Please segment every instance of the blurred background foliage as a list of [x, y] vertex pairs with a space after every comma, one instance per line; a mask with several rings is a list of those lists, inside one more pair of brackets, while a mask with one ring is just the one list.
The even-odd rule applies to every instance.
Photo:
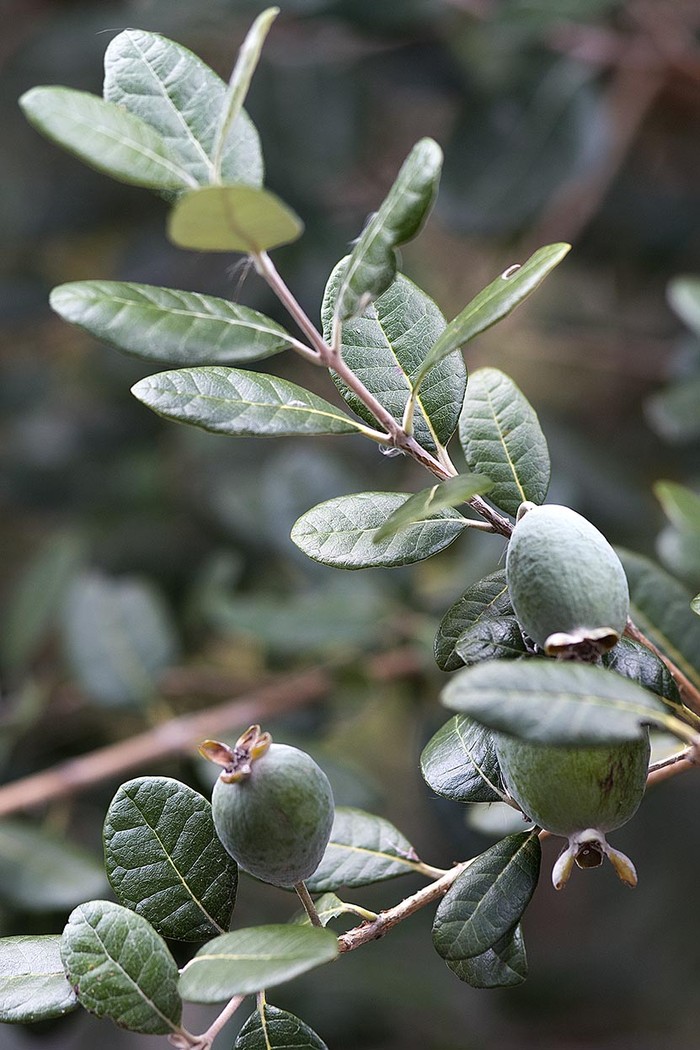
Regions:
[[[129, 385], [153, 369], [99, 345], [51, 315], [46, 299], [53, 284], [88, 278], [130, 279], [231, 297], [285, 320], [261, 283], [234, 260], [178, 251], [164, 237], [165, 204], [143, 191], [113, 183], [54, 148], [24, 123], [15, 100], [34, 84], [61, 84], [101, 93], [102, 56], [109, 38], [127, 25], [157, 31], [190, 47], [225, 77], [260, 0], [3, 0], [0, 52], [1, 173], [0, 352], [1, 666], [0, 754], [5, 782], [17, 779], [320, 660], [342, 664], [333, 693], [322, 705], [276, 719], [272, 730], [311, 749], [332, 776], [339, 802], [371, 808], [395, 821], [429, 862], [445, 865], [489, 845], [457, 806], [432, 797], [417, 773], [419, 749], [444, 719], [436, 702], [442, 678], [431, 666], [432, 635], [443, 610], [474, 580], [497, 566], [503, 548], [492, 536], [470, 536], [435, 560], [404, 570], [343, 574], [305, 561], [287, 538], [295, 516], [322, 499], [365, 488], [418, 488], [427, 482], [415, 467], [354, 438], [274, 443], [227, 439], [162, 422], [130, 397]], [[577, 507], [617, 542], [659, 558], [697, 591], [700, 587], [700, 461], [700, 311], [689, 275], [700, 274], [700, 11], [691, 0], [283, 0], [247, 105], [262, 135], [270, 184], [307, 222], [301, 242], [276, 252], [277, 264], [310, 314], [316, 317], [326, 277], [384, 193], [409, 148], [423, 135], [435, 136], [446, 152], [442, 191], [429, 227], [404, 253], [404, 268], [452, 317], [493, 276], [547, 241], [571, 240], [573, 253], [528, 303], [469, 349], [468, 365], [494, 364], [512, 375], [538, 410], [550, 442], [555, 475], [549, 499]], [[517, 991], [477, 992], [457, 982], [431, 948], [426, 913], [337, 966], [281, 989], [272, 1002], [299, 1012], [335, 1049], [648, 1048], [696, 1045], [699, 948], [686, 923], [700, 856], [693, 820], [698, 788], [689, 776], [656, 788], [617, 844], [635, 857], [641, 886], [629, 897], [605, 872], [582, 875], [557, 896], [545, 877], [525, 921], [532, 975]], [[0, 822], [0, 933], [59, 932], [73, 903], [110, 893], [99, 872], [101, 821], [119, 778], [65, 800], [49, 799], [30, 816]], [[2, 1030], [6, 1050], [151, 1046], [151, 1042], [76, 1014], [54, 1025]], [[247, 880], [241, 891], [237, 925], [286, 918], [290, 901]], [[206, 789], [199, 762], [155, 757], [127, 775], [166, 772]], [[374, 910], [413, 888], [391, 883], [366, 895]], [[301, 361], [284, 358], [283, 373], [315, 387], [320, 380]], [[377, 677], [369, 661], [398, 648], [398, 657]]]

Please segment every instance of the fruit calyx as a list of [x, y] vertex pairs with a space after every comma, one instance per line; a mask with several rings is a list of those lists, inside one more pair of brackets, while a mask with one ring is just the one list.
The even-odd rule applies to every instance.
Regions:
[[637, 874], [633, 863], [625, 854], [609, 845], [603, 833], [593, 827], [571, 834], [567, 845], [560, 854], [552, 870], [552, 880], [555, 890], [563, 889], [569, 878], [575, 862], [581, 869], [601, 866], [604, 855], [609, 859], [621, 881], [632, 889], [637, 885]]
[[205, 758], [223, 767], [220, 779], [227, 783], [237, 783], [248, 779], [251, 775], [253, 763], [268, 751], [272, 742], [272, 736], [267, 732], [262, 732], [260, 725], [252, 725], [239, 737], [233, 748], [221, 742], [208, 739], [202, 742], [198, 749]]

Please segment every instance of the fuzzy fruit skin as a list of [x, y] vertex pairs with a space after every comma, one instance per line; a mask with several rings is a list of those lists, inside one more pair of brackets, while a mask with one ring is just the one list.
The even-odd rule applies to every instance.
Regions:
[[591, 828], [604, 834], [625, 824], [636, 812], [645, 791], [650, 751], [648, 735], [624, 744], [577, 747], [560, 747], [529, 743], [505, 734], [494, 734], [496, 750], [504, 783], [509, 793], [533, 822], [551, 833], [569, 838], [576, 833]]
[[546, 505], [531, 508], [518, 519], [507, 547], [506, 574], [511, 601], [517, 618], [524, 632], [543, 649], [551, 636], [560, 633], [585, 636], [607, 627], [621, 637], [629, 614], [629, 590], [624, 570], [618, 556], [602, 534], [584, 517], [564, 506]]
[[220, 777], [215, 783], [212, 798], [212, 812], [216, 831], [226, 849], [242, 869], [261, 880], [279, 886], [289, 888], [309, 877], [319, 864], [329, 840], [334, 816], [334, 801], [328, 778], [308, 754], [288, 745], [272, 743], [266, 752], [252, 762], [250, 775], [245, 779], [230, 784]]

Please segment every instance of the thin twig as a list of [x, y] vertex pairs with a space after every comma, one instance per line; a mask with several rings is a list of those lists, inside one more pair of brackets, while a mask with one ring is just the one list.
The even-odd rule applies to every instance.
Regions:
[[214, 1021], [205, 1032], [202, 1037], [206, 1041], [205, 1045], [210, 1046], [214, 1041], [216, 1037], [237, 1010], [246, 997], [245, 995], [235, 995], [229, 1002]]
[[304, 882], [301, 881], [293, 886], [298, 896], [310, 921], [313, 926], [322, 927], [323, 925], [313, 900]]

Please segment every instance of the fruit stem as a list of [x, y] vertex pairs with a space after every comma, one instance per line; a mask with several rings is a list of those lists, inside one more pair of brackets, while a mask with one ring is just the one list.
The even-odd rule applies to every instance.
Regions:
[[299, 897], [312, 925], [318, 927], [322, 927], [323, 925], [315, 906], [304, 881], [301, 881], [294, 885], [294, 889]]

